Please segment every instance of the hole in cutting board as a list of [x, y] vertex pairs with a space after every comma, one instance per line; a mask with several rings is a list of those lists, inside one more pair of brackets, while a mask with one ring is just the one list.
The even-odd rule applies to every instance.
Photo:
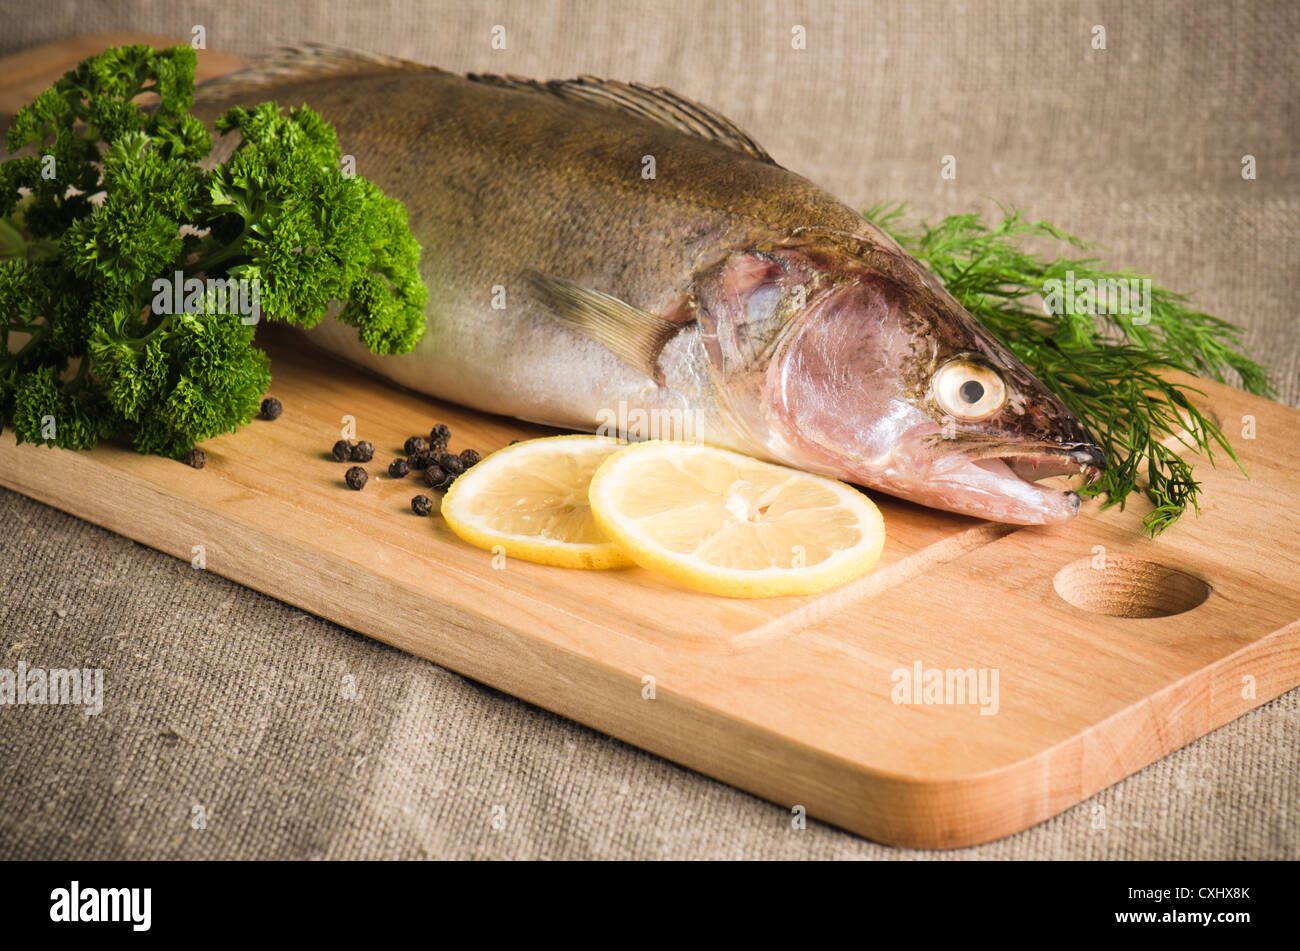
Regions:
[[1054, 588], [1060, 597], [1073, 606], [1092, 613], [1125, 618], [1151, 618], [1171, 616], [1189, 611], [1203, 603], [1212, 591], [1206, 582], [1190, 574], [1153, 561], [1107, 555], [1104, 568], [1094, 567], [1094, 558], [1085, 558], [1065, 566], [1055, 575]]

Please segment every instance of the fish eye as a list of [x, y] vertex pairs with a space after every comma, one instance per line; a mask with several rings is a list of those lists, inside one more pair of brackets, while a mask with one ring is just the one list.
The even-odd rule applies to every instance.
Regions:
[[999, 374], [991, 367], [966, 359], [956, 359], [947, 363], [936, 372], [932, 384], [932, 390], [935, 400], [945, 412], [958, 419], [971, 421], [987, 418], [1002, 408], [1006, 400], [1006, 387]]

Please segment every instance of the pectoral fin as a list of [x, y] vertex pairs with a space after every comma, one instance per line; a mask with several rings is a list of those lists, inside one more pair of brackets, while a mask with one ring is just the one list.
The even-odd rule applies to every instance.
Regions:
[[630, 366], [662, 384], [663, 378], [657, 361], [663, 347], [680, 328], [680, 324], [639, 309], [613, 296], [582, 286], [570, 281], [533, 271], [526, 274], [539, 299], [557, 320], [574, 331], [599, 343]]

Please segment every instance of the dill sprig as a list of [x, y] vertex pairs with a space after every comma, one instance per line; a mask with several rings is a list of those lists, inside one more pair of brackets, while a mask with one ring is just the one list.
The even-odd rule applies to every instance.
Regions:
[[1044, 306], [1054, 287], [1075, 286], [1113, 287], [1108, 283], [1151, 280], [1139, 272], [1109, 270], [1098, 258], [1043, 255], [1024, 248], [1029, 238], [1078, 251], [1089, 245], [1045, 221], [1029, 221], [1018, 211], [1002, 210], [1003, 220], [991, 226], [977, 213], [946, 216], [935, 226], [905, 224], [903, 203], [875, 205], [864, 216], [886, 231], [944, 282], [951, 294], [1035, 373], [1090, 430], [1106, 452], [1109, 468], [1080, 492], [1086, 496], [1106, 496], [1102, 507], [1124, 506], [1130, 494], [1143, 490], [1155, 507], [1143, 520], [1150, 537], [1160, 534], [1190, 507], [1197, 511], [1201, 486], [1179, 448], [1201, 452], [1213, 464], [1216, 447], [1241, 466], [1221, 429], [1192, 403], [1187, 394], [1202, 392], [1193, 386], [1167, 379], [1172, 370], [1232, 383], [1260, 396], [1274, 393], [1266, 370], [1245, 354], [1238, 327], [1193, 308], [1187, 297], [1149, 283], [1149, 311], [1107, 307], [1101, 298], [1077, 300], [1074, 306]]

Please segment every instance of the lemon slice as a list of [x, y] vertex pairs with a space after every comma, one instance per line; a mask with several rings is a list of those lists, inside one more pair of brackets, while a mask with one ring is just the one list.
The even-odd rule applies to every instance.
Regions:
[[441, 512], [446, 523], [459, 537], [473, 545], [492, 551], [500, 547], [506, 556], [554, 566], [597, 569], [629, 566], [633, 562], [595, 526], [588, 501], [588, 485], [599, 464], [625, 444], [608, 437], [576, 435], [536, 439], [518, 443], [489, 455], [455, 480], [442, 501]]
[[604, 461], [591, 480], [589, 498], [596, 525], [640, 565], [695, 588], [722, 595], [749, 597], [807, 594], [837, 586], [867, 571], [878, 560], [886, 533], [877, 507], [861, 492], [841, 482], [750, 458], [739, 453], [699, 444], [653, 441], [630, 445]]

